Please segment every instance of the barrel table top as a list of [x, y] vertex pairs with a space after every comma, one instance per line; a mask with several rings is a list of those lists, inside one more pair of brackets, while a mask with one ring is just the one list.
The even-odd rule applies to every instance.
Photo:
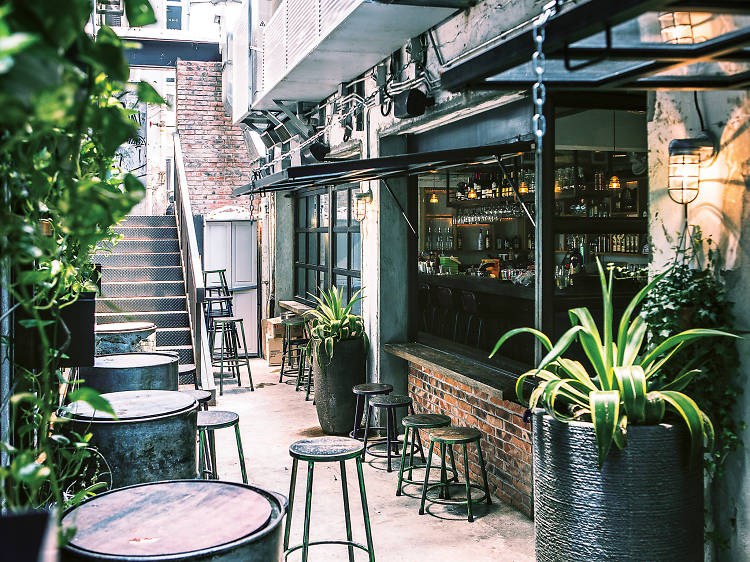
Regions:
[[107, 369], [129, 369], [143, 367], [149, 367], [168, 364], [177, 362], [177, 357], [171, 354], [156, 352], [135, 352], [131, 353], [120, 353], [97, 356], [95, 359], [94, 368]]
[[266, 526], [272, 514], [272, 507], [269, 499], [251, 488], [235, 483], [207, 480], [184, 480], [152, 483], [128, 487], [101, 494], [69, 511], [63, 518], [63, 526], [75, 526], [77, 531], [70, 544], [74, 548], [101, 555], [138, 557], [176, 555], [219, 547], [251, 535]]
[[95, 325], [95, 334], [116, 333], [124, 333], [156, 330], [157, 327], [153, 322], [125, 322], [101, 324]]
[[[141, 419], [147, 419], [180, 412], [198, 406], [195, 398], [187, 394], [177, 391], [151, 390], [135, 390], [101, 394], [102, 397], [108, 400], [118, 419], [122, 421]], [[95, 409], [86, 402], [79, 401], [71, 404], [70, 409], [75, 418], [98, 421], [103, 420], [111, 421], [112, 417], [109, 413]]]

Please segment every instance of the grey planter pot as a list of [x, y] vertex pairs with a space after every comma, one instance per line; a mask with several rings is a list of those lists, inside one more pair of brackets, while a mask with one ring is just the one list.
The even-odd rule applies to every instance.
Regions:
[[330, 435], [347, 435], [353, 427], [356, 403], [352, 388], [355, 385], [364, 383], [366, 379], [365, 366], [365, 353], [363, 341], [358, 339], [335, 342], [333, 359], [322, 358], [323, 367], [320, 366], [317, 357], [313, 357], [313, 367], [316, 410], [321, 427], [324, 433]]
[[688, 463], [688, 431], [681, 425], [628, 426], [628, 446], [621, 451], [613, 447], [600, 471], [598, 466], [593, 424], [582, 422], [562, 423], [538, 410], [534, 415], [533, 434], [534, 503], [536, 554], [538, 562], [625, 561], [703, 561], [703, 470], [701, 462]]

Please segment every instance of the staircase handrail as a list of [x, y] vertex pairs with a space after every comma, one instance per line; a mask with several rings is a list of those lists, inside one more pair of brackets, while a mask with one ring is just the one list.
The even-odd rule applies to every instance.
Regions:
[[197, 239], [180, 141], [179, 134], [174, 132], [174, 204], [186, 289], [196, 372], [196, 376], [202, 389], [210, 391], [215, 390], [207, 333], [203, 311], [205, 292], [201, 259], [198, 249]]

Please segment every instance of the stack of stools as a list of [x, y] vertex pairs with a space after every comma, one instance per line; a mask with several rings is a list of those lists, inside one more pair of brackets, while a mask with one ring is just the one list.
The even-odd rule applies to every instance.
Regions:
[[[212, 366], [220, 366], [220, 395], [223, 395], [224, 370], [225, 366], [236, 376], [238, 384], [241, 386], [240, 367], [244, 365], [247, 369], [251, 392], [254, 388], [247, 352], [241, 357], [239, 353], [240, 342], [239, 338], [241, 334], [243, 348], [247, 350], [243, 318], [233, 316], [233, 307], [232, 296], [226, 280], [225, 269], [218, 270], [207, 270], [203, 272], [204, 282], [206, 289], [205, 308], [206, 324], [209, 335], [209, 342], [212, 358]], [[208, 275], [217, 275], [219, 279], [219, 285], [208, 285]], [[216, 335], [220, 335], [219, 355], [216, 352]]]
[[[423, 485], [422, 481], [413, 479], [413, 470], [425, 468], [427, 466], [419, 430], [428, 430], [450, 426], [451, 420], [447, 415], [439, 414], [417, 414], [406, 416], [402, 420], [402, 424], [405, 428], [396, 496], [401, 496], [403, 483], [418, 485]], [[458, 481], [452, 447], [448, 449], [451, 459], [452, 481]], [[422, 462], [416, 464], [414, 457], [414, 450], [419, 450]], [[409, 453], [407, 462], [407, 446]], [[411, 435], [411, 444], [408, 443]], [[408, 476], [404, 475], [408, 470]]]
[[[480, 442], [481, 433], [476, 429], [468, 427], [445, 426], [429, 430], [430, 445], [422, 491], [419, 513], [424, 514], [426, 500], [434, 503], [456, 505], [466, 505], [468, 522], [473, 522], [472, 504], [485, 501], [489, 505], [491, 501], [488, 484], [486, 469], [481, 449]], [[450, 450], [451, 460], [453, 460], [452, 445], [463, 445], [463, 463], [465, 474], [465, 485], [466, 499], [450, 499], [450, 485], [461, 485], [456, 482], [452, 484], [447, 478], [446, 457], [446, 449]], [[477, 451], [483, 482], [483, 486], [471, 483], [468, 460], [467, 444], [475, 443]], [[439, 483], [429, 483], [429, 477], [432, 466], [432, 458], [431, 451], [434, 445], [438, 445], [440, 451], [441, 471], [441, 478]], [[437, 487], [440, 493], [437, 498], [427, 498], [427, 492]], [[478, 489], [484, 493], [479, 498], [472, 498], [472, 489]], [[456, 475], [454, 462], [453, 466], [454, 478]]]
[[[288, 377], [293, 378], [298, 381], [300, 374], [305, 368], [305, 349], [309, 340], [304, 332], [306, 329], [306, 323], [302, 317], [293, 313], [284, 313], [281, 318], [283, 330], [282, 347], [282, 357], [279, 382], [282, 382], [284, 377]], [[304, 334], [300, 337], [293, 337], [292, 334], [296, 328], [302, 328]], [[298, 382], [296, 387], [299, 388]]]
[[[398, 457], [400, 455], [398, 447], [398, 431], [396, 421], [396, 410], [399, 408], [407, 408], [408, 413], [414, 414], [411, 397], [404, 395], [396, 395], [390, 394], [384, 395], [380, 394], [369, 397], [368, 409], [366, 415], [366, 420], [363, 441], [366, 453], [369, 453], [374, 456], [387, 459], [387, 472], [392, 472], [392, 456]], [[385, 410], [386, 420], [386, 433], [385, 442], [381, 439], [373, 443], [368, 443], [369, 434], [372, 428], [370, 424], [373, 416], [373, 408], [379, 408]], [[385, 443], [386, 447], [385, 453], [372, 450]]]
[[[290, 553], [302, 549], [302, 561], [307, 562], [310, 546], [325, 544], [347, 545], [349, 562], [354, 562], [354, 547], [367, 552], [370, 562], [375, 560], [369, 515], [362, 466], [362, 459], [364, 455], [364, 445], [357, 440], [345, 437], [319, 437], [297, 441], [289, 447], [290, 456], [293, 458], [287, 516], [283, 544], [285, 561]], [[314, 464], [320, 462], [339, 462], [342, 487], [342, 495], [345, 519], [346, 540], [334, 540], [310, 541], [310, 527], [313, 484]], [[352, 533], [345, 461], [351, 459], [355, 459], [363, 514], [367, 546], [354, 542]], [[308, 462], [305, 512], [303, 526], [303, 539], [301, 544], [289, 548], [289, 541], [293, 511], [298, 465], [300, 460]]]

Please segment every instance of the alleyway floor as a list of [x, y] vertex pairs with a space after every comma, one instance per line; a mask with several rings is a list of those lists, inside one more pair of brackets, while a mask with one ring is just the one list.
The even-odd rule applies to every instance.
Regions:
[[[533, 524], [525, 516], [494, 498], [492, 506], [476, 505], [474, 523], [466, 522], [465, 508], [433, 504], [423, 516], [418, 515], [420, 488], [408, 485], [404, 492], [412, 496], [395, 497], [399, 461], [390, 474], [385, 471], [385, 459], [375, 459], [368, 455], [364, 471], [376, 560], [384, 562], [449, 561], [503, 561], [524, 562], [533, 560]], [[231, 410], [239, 414], [243, 445], [250, 484], [288, 495], [291, 464], [288, 447], [295, 440], [322, 435], [312, 401], [305, 402], [303, 393], [294, 391], [294, 386], [278, 382], [278, 367], [269, 367], [263, 359], [251, 360], [256, 391], [251, 393], [242, 369], [243, 387], [238, 387], [234, 381], [225, 384], [223, 396], [217, 398], [217, 409]], [[320, 463], [315, 465], [310, 540], [345, 539], [345, 531], [338, 463]], [[216, 432], [218, 463], [220, 479], [241, 481], [233, 430], [226, 429]], [[354, 540], [364, 544], [365, 540], [354, 462], [349, 461], [347, 475]], [[290, 544], [300, 544], [302, 535], [306, 464], [300, 462]], [[311, 547], [310, 561], [348, 560], [346, 546], [325, 546]], [[355, 550], [355, 560], [367, 560], [366, 553]], [[288, 556], [290, 561], [300, 560], [300, 550]]]

